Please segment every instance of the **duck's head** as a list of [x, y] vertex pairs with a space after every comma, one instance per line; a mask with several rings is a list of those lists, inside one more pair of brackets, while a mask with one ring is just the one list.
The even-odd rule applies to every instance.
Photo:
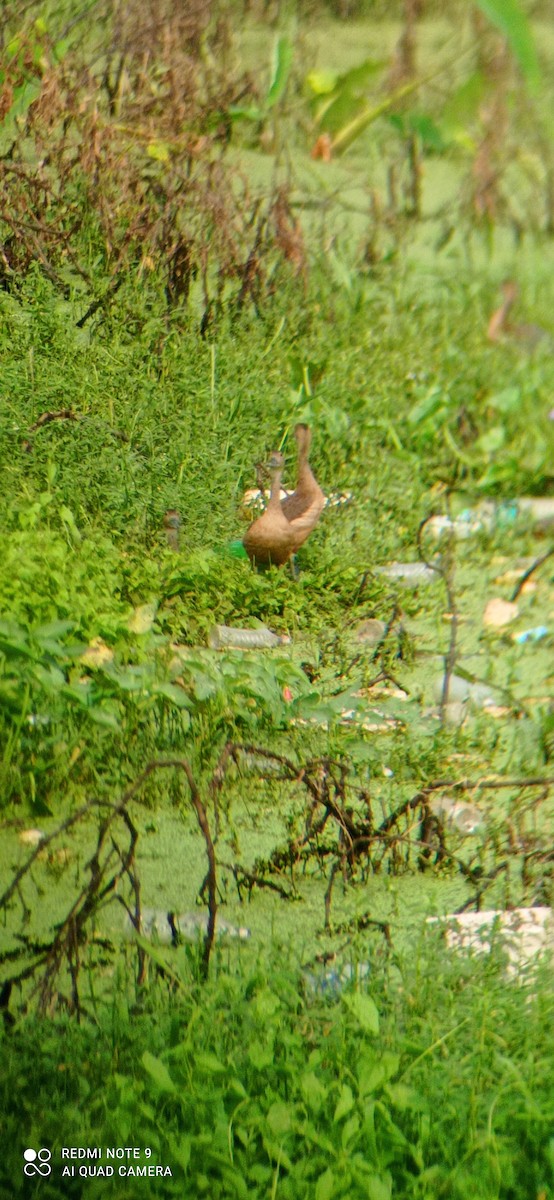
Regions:
[[308, 451], [311, 443], [311, 429], [306, 423], [299, 423], [295, 425], [294, 434], [299, 450]]

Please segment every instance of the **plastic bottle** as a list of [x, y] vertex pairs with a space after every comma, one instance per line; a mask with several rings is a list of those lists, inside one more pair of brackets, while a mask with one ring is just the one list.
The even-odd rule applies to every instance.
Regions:
[[233, 648], [244, 649], [260, 649], [269, 648], [290, 643], [288, 635], [278, 635], [263, 626], [253, 629], [234, 628], [223, 625], [215, 625], [208, 635], [208, 645], [213, 649]]
[[439, 515], [432, 517], [427, 523], [424, 529], [437, 538], [446, 532], [451, 532], [458, 538], [464, 539], [480, 531], [491, 532], [495, 529], [506, 528], [514, 524], [520, 516], [529, 518], [537, 529], [546, 530], [554, 526], [554, 497], [521, 497], [507, 501], [484, 501], [473, 508], [466, 508], [454, 518]]
[[406, 563], [393, 562], [385, 566], [375, 568], [375, 573], [379, 574], [408, 586], [417, 586], [422, 583], [429, 583], [440, 580], [442, 574], [423, 563], [418, 561]]

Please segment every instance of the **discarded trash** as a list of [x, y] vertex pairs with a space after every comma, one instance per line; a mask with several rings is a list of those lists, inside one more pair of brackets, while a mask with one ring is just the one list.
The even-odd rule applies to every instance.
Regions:
[[[453, 673], [449, 678], [448, 701], [464, 703], [470, 701], [479, 707], [486, 707], [498, 703], [498, 696], [490, 685], [478, 682], [472, 682]], [[440, 676], [434, 682], [433, 688], [435, 700], [439, 703], [442, 698], [444, 682], [444, 677]]]
[[428, 923], [444, 922], [446, 926], [446, 941], [450, 948], [483, 954], [490, 952], [494, 937], [498, 935], [509, 959], [507, 974], [513, 977], [519, 969], [530, 965], [544, 951], [554, 951], [554, 926], [552, 922], [552, 908], [538, 906], [511, 910], [490, 910], [447, 915], [443, 918], [427, 918]]
[[433, 798], [429, 803], [430, 810], [448, 826], [468, 836], [477, 833], [483, 826], [483, 820], [481, 810], [475, 806], [462, 801], [457, 801], [447, 795], [441, 795]]
[[528, 642], [536, 642], [547, 636], [550, 632], [547, 626], [540, 625], [520, 632], [512, 634], [512, 640], [518, 644], [524, 644]]
[[113, 661], [114, 653], [105, 643], [101, 637], [97, 637], [92, 639], [88, 647], [80, 657], [80, 661], [85, 665], [91, 667], [102, 667]]
[[320, 970], [312, 968], [302, 970], [301, 976], [306, 992], [313, 996], [337, 997], [350, 984], [367, 980], [371, 972], [371, 965], [367, 962], [360, 962], [354, 967], [350, 962], [342, 967], [326, 967], [322, 965]]
[[465, 509], [454, 518], [438, 515], [433, 517], [426, 523], [425, 530], [438, 538], [445, 532], [450, 532], [459, 538], [467, 538], [482, 530], [488, 532], [509, 527], [521, 516], [529, 517], [537, 529], [546, 530], [554, 525], [554, 497], [523, 497], [501, 502], [485, 501], [473, 508]]
[[[171, 944], [181, 939], [193, 942], [206, 935], [208, 923], [208, 915], [200, 912], [188, 912], [180, 915], [144, 907], [141, 911], [141, 924], [140, 933], [146, 938], [157, 941], [161, 944]], [[251, 935], [251, 931], [244, 927], [236, 927], [217, 916], [215, 934], [217, 938], [229, 937], [247, 940]], [[130, 941], [136, 933], [135, 926], [128, 912], [124, 921], [124, 935]]]
[[440, 572], [421, 562], [411, 562], [407, 563], [393, 562], [388, 565], [374, 568], [375, 573], [402, 583], [407, 586], [417, 586], [421, 583], [429, 583], [440, 580], [441, 576]]
[[487, 626], [495, 628], [500, 628], [514, 620], [519, 614], [519, 610], [517, 604], [510, 602], [498, 597], [488, 600], [483, 616], [483, 623]]
[[38, 829], [30, 829], [19, 832], [18, 839], [21, 844], [28, 846], [37, 846], [46, 836], [44, 832]]
[[[242, 498], [242, 507], [250, 512], [253, 510], [257, 510], [261, 511], [266, 507], [269, 500], [269, 491], [265, 491], [259, 488], [247, 489]], [[280, 497], [281, 501], [287, 498], [290, 494], [283, 488], [280, 489]]]
[[353, 499], [353, 493], [350, 491], [346, 492], [338, 493], [333, 493], [326, 497], [325, 503], [325, 507], [343, 507], [351, 503]]
[[354, 635], [357, 641], [371, 645], [376, 645], [381, 641], [385, 634], [386, 630], [386, 626], [384, 622], [378, 619], [370, 618], [359, 623], [354, 630]]
[[128, 621], [128, 627], [130, 631], [139, 634], [144, 634], [151, 631], [155, 619], [158, 606], [156, 602], [142, 605], [135, 608], [132, 615]]
[[248, 649], [260, 649], [289, 644], [291, 640], [288, 635], [277, 635], [264, 626], [253, 629], [236, 628], [223, 625], [215, 625], [208, 635], [208, 645], [213, 649], [231, 648]]
[[[248, 511], [257, 510], [261, 511], [266, 507], [269, 497], [269, 492], [266, 492], [259, 488], [253, 488], [245, 491], [242, 498], [242, 507]], [[339, 493], [333, 493], [326, 497], [324, 507], [343, 507], [351, 503], [353, 499], [353, 493], [350, 491]], [[281, 501], [287, 499], [291, 493], [281, 487], [280, 497]]]

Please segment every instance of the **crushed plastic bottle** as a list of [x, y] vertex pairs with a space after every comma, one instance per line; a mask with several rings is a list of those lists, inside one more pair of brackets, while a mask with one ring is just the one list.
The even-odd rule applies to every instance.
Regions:
[[539, 625], [512, 635], [512, 640], [517, 644], [524, 644], [530, 642], [536, 642], [549, 635], [550, 630], [545, 625]]
[[520, 516], [528, 518], [538, 530], [545, 531], [554, 526], [554, 497], [521, 497], [516, 499], [498, 502], [492, 501], [484, 501], [473, 508], [464, 509], [455, 518], [439, 515], [430, 518], [424, 529], [438, 539], [445, 533], [452, 533], [456, 538], [465, 539], [481, 531], [490, 532], [511, 527]]
[[399, 582], [406, 586], [417, 586], [422, 583], [429, 583], [438, 581], [441, 577], [441, 573], [424, 563], [418, 561], [405, 563], [397, 562], [374, 568], [376, 574], [382, 575], [389, 579]]
[[223, 625], [215, 625], [208, 635], [208, 645], [213, 649], [235, 648], [240, 649], [261, 649], [270, 648], [280, 645], [290, 644], [291, 638], [287, 635], [277, 635], [264, 626], [253, 629], [236, 628]]
[[306, 992], [312, 996], [335, 998], [339, 996], [350, 984], [367, 980], [371, 972], [371, 965], [367, 962], [359, 962], [355, 967], [350, 963], [345, 964], [342, 968], [337, 966], [329, 967], [322, 967], [318, 970], [311, 968], [302, 969], [301, 976]]
[[480, 809], [476, 806], [464, 801], [460, 801], [446, 795], [439, 795], [429, 801], [429, 808], [444, 824], [466, 836], [470, 836], [479, 832], [483, 827], [483, 815]]
[[[180, 938], [193, 943], [206, 935], [208, 924], [208, 914], [197, 912], [188, 912], [179, 915], [169, 912], [144, 907], [141, 911], [141, 935], [146, 938], [168, 946]], [[217, 916], [215, 934], [216, 938], [230, 937], [245, 940], [250, 939], [251, 931], [244, 927], [236, 927]], [[124, 935], [130, 941], [137, 931], [129, 914], [127, 912], [124, 923]]]

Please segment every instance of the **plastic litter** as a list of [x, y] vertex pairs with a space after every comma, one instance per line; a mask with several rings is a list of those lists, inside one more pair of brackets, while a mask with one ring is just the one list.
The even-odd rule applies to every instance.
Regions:
[[521, 969], [533, 964], [541, 954], [554, 952], [554, 934], [553, 913], [551, 908], [538, 906], [511, 910], [490, 910], [447, 915], [443, 918], [427, 918], [428, 923], [444, 922], [446, 927], [446, 942], [450, 948], [463, 951], [472, 951], [480, 954], [489, 953], [495, 936], [499, 936], [503, 947], [507, 952], [509, 962], [506, 974], [512, 977]]
[[441, 573], [421, 562], [411, 562], [407, 563], [393, 562], [387, 565], [374, 568], [376, 574], [379, 574], [408, 586], [417, 586], [422, 583], [429, 583], [441, 580]]
[[18, 841], [23, 845], [35, 847], [46, 837], [46, 834], [42, 831], [38, 829], [29, 829], [23, 830], [18, 834]]
[[550, 630], [546, 626], [540, 625], [512, 635], [512, 640], [518, 644], [524, 644], [530, 642], [536, 642], [549, 635]]
[[208, 645], [213, 649], [233, 648], [244, 649], [261, 649], [274, 647], [280, 645], [290, 644], [291, 638], [287, 635], [277, 635], [264, 626], [253, 629], [236, 628], [223, 625], [215, 625], [208, 635]]
[[430, 810], [447, 825], [451, 828], [467, 836], [478, 833], [483, 827], [483, 817], [480, 809], [466, 802], [455, 800], [451, 797], [445, 795], [433, 798], [429, 804]]
[[367, 980], [371, 972], [371, 965], [367, 962], [360, 962], [354, 967], [351, 963], [345, 964], [342, 968], [337, 966], [329, 967], [323, 967], [319, 970], [311, 968], [302, 970], [301, 976], [306, 992], [312, 996], [316, 996], [333, 998], [339, 996], [350, 984], [357, 983]]
[[359, 623], [354, 630], [354, 634], [356, 641], [372, 645], [376, 645], [381, 641], [385, 634], [386, 630], [386, 626], [384, 622], [375, 618], [369, 618]]
[[[144, 938], [168, 945], [174, 943], [178, 937], [187, 941], [195, 942], [206, 935], [208, 923], [208, 915], [200, 912], [187, 912], [179, 915], [161, 910], [142, 908], [141, 913], [141, 933]], [[244, 927], [236, 927], [217, 916], [215, 934], [217, 939], [225, 937], [247, 940], [251, 935], [251, 931]], [[124, 934], [129, 941], [136, 935], [136, 929], [128, 912], [124, 921]]]
[[467, 538], [482, 530], [487, 532], [512, 526], [521, 515], [530, 518], [535, 527], [545, 531], [554, 525], [554, 497], [523, 497], [503, 502], [485, 501], [473, 508], [466, 508], [454, 518], [438, 515], [431, 518], [425, 526], [426, 531], [438, 538], [445, 533], [452, 533], [459, 538]]
[[[498, 695], [493, 688], [489, 685], [478, 682], [471, 682], [453, 673], [449, 678], [448, 702], [465, 703], [469, 701], [481, 708], [498, 704]], [[444, 683], [444, 677], [440, 676], [434, 682], [433, 688], [435, 700], [441, 702]]]

